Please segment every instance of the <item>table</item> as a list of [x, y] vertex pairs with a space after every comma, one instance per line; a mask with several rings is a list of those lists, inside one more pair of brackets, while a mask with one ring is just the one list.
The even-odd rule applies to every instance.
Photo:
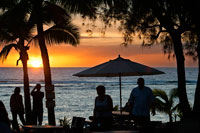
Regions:
[[32, 132], [43, 133], [64, 133], [64, 129], [63, 126], [59, 126], [45, 125], [41, 126], [37, 125], [26, 125], [22, 126], [22, 127], [25, 133], [28, 133], [34, 131]]
[[129, 115], [129, 112], [122, 111], [122, 113], [119, 111], [112, 111], [114, 122], [113, 126], [117, 129], [117, 128], [121, 129], [128, 128], [132, 128], [134, 124], [133, 118]]
[[115, 119], [129, 120], [131, 119], [129, 113], [129, 112], [122, 111], [122, 114], [121, 111], [112, 111], [113, 117]]
[[121, 111], [112, 111], [112, 114], [116, 116], [116, 115], [120, 115], [127, 116], [129, 115], [129, 112], [124, 111], [123, 110], [121, 114]]

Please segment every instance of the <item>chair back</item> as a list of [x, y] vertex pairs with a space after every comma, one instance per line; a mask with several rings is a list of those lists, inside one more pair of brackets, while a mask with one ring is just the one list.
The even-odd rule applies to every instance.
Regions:
[[71, 124], [72, 133], [82, 133], [83, 132], [83, 128], [85, 123], [85, 118], [81, 117], [76, 117], [74, 116], [72, 120], [72, 126]]

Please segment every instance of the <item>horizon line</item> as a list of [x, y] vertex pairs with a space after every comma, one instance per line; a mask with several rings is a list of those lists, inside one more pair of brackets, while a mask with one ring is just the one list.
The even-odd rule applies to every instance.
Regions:
[[[76, 66], [72, 67], [49, 67], [52, 68], [91, 68], [86, 66], [78, 67], [80, 66]], [[176, 68], [178, 67], [170, 66], [157, 66], [153, 67], [150, 68]], [[22, 68], [24, 67], [13, 67], [15, 66], [11, 67], [13, 66], [7, 67], [3, 66], [3, 67], [0, 66], [0, 68]], [[187, 65], [185, 68], [199, 68], [195, 66], [189, 66], [187, 67]], [[28, 68], [32, 68], [36, 69], [40, 68], [39, 69], [44, 67], [28, 67]], [[92, 67], [93, 67], [93, 66], [92, 65]]]

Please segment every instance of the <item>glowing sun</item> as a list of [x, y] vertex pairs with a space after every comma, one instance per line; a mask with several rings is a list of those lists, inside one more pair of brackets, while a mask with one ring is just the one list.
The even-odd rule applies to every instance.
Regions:
[[32, 57], [31, 59], [31, 56], [28, 62], [28, 63], [30, 66], [35, 68], [42, 67], [42, 62], [41, 58], [36, 57]]

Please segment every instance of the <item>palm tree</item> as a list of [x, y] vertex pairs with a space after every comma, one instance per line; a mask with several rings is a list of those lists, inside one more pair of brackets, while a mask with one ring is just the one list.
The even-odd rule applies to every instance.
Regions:
[[[40, 13], [42, 12], [44, 3], [47, 3], [47, 1], [41, 0], [30, 0], [30, 1], [33, 6], [33, 12], [36, 16], [37, 20], [36, 22], [38, 35], [39, 39], [39, 44], [41, 52], [41, 54], [43, 62], [44, 69], [45, 85], [45, 89], [47, 93], [54, 93], [54, 90], [51, 77], [51, 73], [49, 59], [48, 53], [44, 37], [43, 32], [44, 31], [43, 26], [44, 14]], [[49, 1], [55, 3], [59, 4], [58, 3], [65, 7], [69, 13], [76, 13], [84, 15], [82, 16], [87, 16], [95, 18], [96, 13], [97, 9], [97, 6], [101, 5], [103, 3], [109, 6], [111, 6], [114, 4], [124, 0], [81, 0], [77, 1], [73, 0], [51, 0]], [[54, 106], [47, 107], [48, 109], [48, 121], [50, 125], [55, 125], [55, 119]], [[47, 99], [47, 103], [53, 103], [54, 101], [54, 99]], [[53, 11], [57, 11], [57, 6], [54, 6]]]
[[[34, 18], [33, 16], [29, 17], [26, 17], [30, 15], [28, 11], [28, 10], [23, 10], [23, 7], [27, 7], [27, 9], [31, 8], [22, 4], [26, 4], [22, 2], [21, 2], [11, 10], [10, 10], [3, 15], [0, 20], [1, 22], [0, 38], [0, 42], [4, 47], [1, 52], [0, 55], [0, 59], [4, 62], [12, 48], [15, 48], [19, 53], [20, 57], [18, 61], [17, 62], [21, 60], [22, 62], [24, 74], [24, 82], [25, 102], [26, 118], [29, 119], [27, 122], [31, 121], [30, 116], [31, 111], [30, 94], [29, 86], [28, 71], [27, 67], [28, 55], [27, 51], [29, 48], [29, 44], [33, 43], [38, 41], [39, 36], [38, 35], [34, 36], [30, 34], [31, 32], [34, 28]], [[61, 19], [56, 19], [52, 25], [52, 27], [44, 31], [43, 34], [45, 40], [48, 45], [64, 43], [68, 43], [73, 45], [76, 46], [79, 42], [79, 35], [78, 28], [75, 26], [71, 24], [71, 19], [70, 19], [68, 14], [64, 14], [66, 15], [59, 18]], [[50, 22], [47, 14], [45, 20], [46, 23], [51, 23], [51, 20]], [[23, 14], [21, 13], [23, 12], [25, 14], [19, 18], [12, 17], [14, 16], [18, 17]], [[46, 8], [46, 6], [50, 6], [51, 5], [47, 5], [43, 7]], [[27, 42], [26, 46], [25, 44], [25, 39]], [[27, 20], [25, 19], [23, 18], [28, 18]]]
[[169, 94], [169, 96], [167, 96], [166, 92], [160, 89], [153, 89], [153, 93], [155, 97], [155, 110], [168, 114], [169, 118], [169, 121], [170, 123], [174, 121], [172, 120], [173, 116], [173, 113], [178, 110], [178, 109], [180, 105], [178, 104], [174, 106], [175, 102], [175, 99], [178, 97], [177, 88], [175, 88], [171, 90]]
[[[43, 64], [44, 73], [45, 81], [45, 86], [46, 94], [55, 94], [54, 91], [54, 87], [52, 83], [51, 73], [49, 59], [48, 53], [45, 40], [45, 37], [43, 33], [44, 29], [43, 28], [44, 21], [46, 17], [46, 15], [49, 17], [48, 19], [53, 21], [56, 24], [60, 25], [60, 22], [62, 25], [62, 22], [71, 20], [69, 14], [67, 17], [66, 14], [67, 14], [66, 11], [62, 10], [62, 8], [56, 5], [54, 5], [46, 1], [45, 3], [43, 0], [39, 0], [37, 1], [31, 1], [33, 6], [33, 10], [32, 15], [35, 19], [35, 20], [37, 27], [38, 40], [42, 58]], [[47, 98], [47, 102], [48, 113], [48, 121], [50, 125], [56, 125], [55, 120], [55, 116], [54, 109], [55, 103], [54, 99], [50, 98]], [[70, 44], [75, 45], [79, 43], [79, 38], [77, 38], [75, 42]], [[46, 11], [47, 14], [41, 14], [45, 12], [42, 11]], [[62, 16], [65, 16], [63, 20], [63, 18]], [[47, 13], [51, 13], [50, 15]], [[50, 106], [48, 106], [48, 105], [52, 105]], [[46, 8], [43, 7], [45, 6]], [[56, 11], [54, 12], [51, 11]], [[59, 41], [61, 40], [56, 40]]]
[[24, 4], [23, 2], [12, 7], [3, 14], [0, 18], [0, 24], [1, 22], [0, 29], [0, 46], [4, 46], [0, 53], [0, 59], [1, 59], [3, 63], [6, 59], [12, 48], [16, 48], [14, 49], [19, 52], [19, 59], [17, 62], [20, 60], [22, 61], [23, 67], [24, 79], [23, 77], [24, 83], [24, 93], [25, 99], [24, 97], [25, 103], [25, 108], [26, 120], [28, 124], [31, 122], [31, 105], [30, 98], [29, 81], [27, 63], [28, 59], [28, 55], [27, 51], [30, 47], [25, 45], [25, 40], [27, 40], [32, 36], [31, 31], [31, 30], [33, 26], [28, 25], [28, 19], [23, 19], [27, 17], [28, 7], [25, 2]]
[[0, 9], [5, 10], [10, 8], [14, 6], [14, 4], [15, 6], [18, 1], [19, 0], [17, 0], [1, 0], [0, 3]]

